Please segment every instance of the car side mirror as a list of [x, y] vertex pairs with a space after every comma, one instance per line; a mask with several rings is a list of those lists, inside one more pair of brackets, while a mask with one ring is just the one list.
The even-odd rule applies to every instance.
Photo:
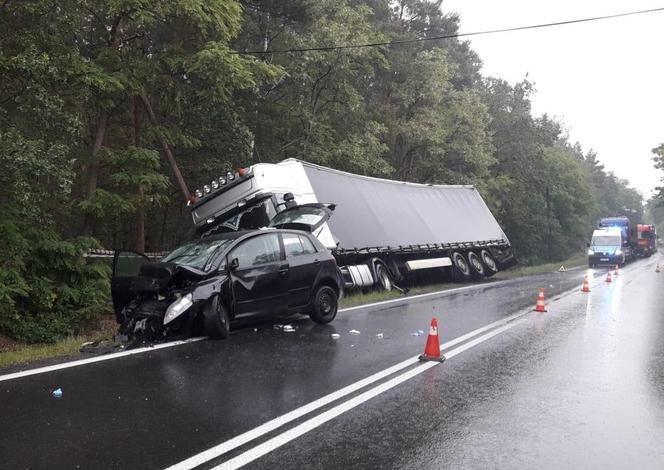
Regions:
[[232, 271], [236, 270], [239, 266], [239, 259], [236, 257], [231, 260], [229, 267], [231, 271]]

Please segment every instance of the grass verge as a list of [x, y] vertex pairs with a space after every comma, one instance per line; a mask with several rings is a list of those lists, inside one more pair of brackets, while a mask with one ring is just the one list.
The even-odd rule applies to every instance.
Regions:
[[63, 357], [67, 357], [78, 356], [81, 344], [88, 341], [97, 341], [111, 338], [117, 332], [117, 326], [113, 317], [106, 316], [101, 319], [96, 327], [85, 334], [70, 337], [63, 339], [51, 344], [28, 344], [11, 341], [5, 341], [3, 347], [4, 350], [0, 350], [0, 369], [15, 366], [23, 365], [42, 360]]
[[[531, 266], [516, 266], [510, 269], [498, 273], [489, 279], [476, 282], [476, 284], [481, 283], [487, 283], [521, 277], [557, 271], [562, 265], [567, 269], [585, 265], [587, 262], [587, 257], [582, 252], [576, 255], [560, 262]], [[367, 293], [351, 293], [344, 297], [340, 302], [340, 307], [345, 308], [404, 297], [405, 296], [396, 291], [384, 292], [386, 291], [372, 291]], [[406, 297], [450, 289], [460, 287], [462, 284], [452, 283], [434, 283], [411, 288]]]

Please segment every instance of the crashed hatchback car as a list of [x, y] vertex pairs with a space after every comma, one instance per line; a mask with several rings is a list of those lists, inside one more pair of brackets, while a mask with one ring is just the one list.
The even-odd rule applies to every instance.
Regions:
[[[114, 307], [121, 334], [150, 341], [169, 336], [187, 336], [201, 333], [216, 338], [225, 338], [229, 333], [231, 321], [247, 316], [276, 316], [294, 313], [306, 313], [317, 323], [326, 324], [335, 318], [343, 286], [341, 274], [331, 253], [310, 233], [305, 232], [301, 223], [293, 230], [286, 221], [275, 228], [222, 233], [208, 236], [179, 247], [157, 262], [152, 262], [142, 254], [128, 251], [116, 251], [113, 265], [112, 294]], [[281, 213], [280, 220], [288, 219], [287, 214]]]

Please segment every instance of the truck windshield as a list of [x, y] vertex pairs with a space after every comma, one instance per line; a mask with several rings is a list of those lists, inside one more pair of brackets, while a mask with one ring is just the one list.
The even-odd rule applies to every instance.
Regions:
[[222, 247], [233, 241], [232, 239], [217, 239], [215, 240], [203, 240], [181, 246], [175, 249], [161, 260], [163, 262], [171, 262], [176, 264], [203, 270], [214, 254]]
[[276, 213], [273, 201], [269, 198], [247, 207], [243, 211], [225, 219], [218, 225], [231, 231], [257, 229], [269, 226], [271, 220]]
[[620, 237], [614, 236], [597, 236], [592, 238], [592, 245], [597, 246], [617, 246], [621, 245], [621, 241]]

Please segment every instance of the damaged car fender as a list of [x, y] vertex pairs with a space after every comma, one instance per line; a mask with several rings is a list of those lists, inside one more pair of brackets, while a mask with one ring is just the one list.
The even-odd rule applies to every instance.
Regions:
[[218, 275], [201, 282], [190, 292], [179, 298], [169, 305], [164, 316], [163, 325], [165, 326], [187, 311], [191, 307], [195, 305], [201, 305], [210, 301], [213, 297], [221, 292], [222, 284], [228, 280], [228, 276], [224, 275]]

